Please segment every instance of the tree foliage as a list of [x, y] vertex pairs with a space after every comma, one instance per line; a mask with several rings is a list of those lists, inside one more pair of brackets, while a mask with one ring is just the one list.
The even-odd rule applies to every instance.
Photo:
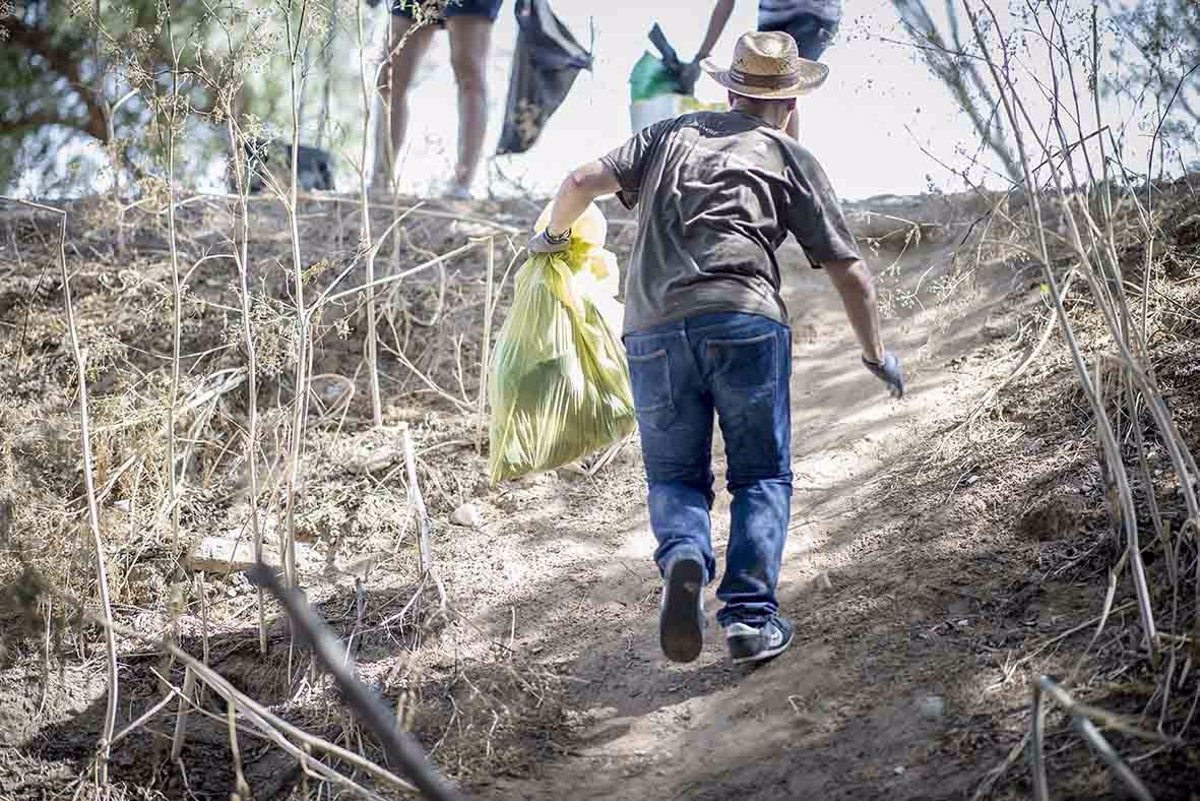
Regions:
[[1133, 106], [1145, 109], [1144, 129], [1158, 133], [1159, 142], [1176, 142], [1185, 139], [1196, 145], [1195, 127], [1200, 121], [1200, 4], [1193, 0], [1145, 0], [1135, 3], [1107, 0], [1110, 22], [1117, 45], [1111, 58], [1120, 68], [1107, 75], [1104, 83], [1108, 91], [1124, 98]]
[[[202, 124], [228, 112], [246, 118], [247, 128], [258, 128], [260, 122], [284, 116], [287, 96], [287, 63], [280, 55], [287, 14], [299, 15], [300, 2], [283, 5], [264, 0], [195, 3], [184, 0], [16, 0], [0, 7], [0, 186], [13, 177], [17, 159], [50, 172], [61, 167], [54, 152], [81, 143], [98, 144], [110, 163], [139, 176], [156, 172], [168, 121], [174, 121], [173, 134], [188, 137], [190, 159], [199, 166], [215, 150], [224, 150], [218, 127]], [[334, 46], [327, 27], [336, 24], [334, 5], [305, 4], [309, 47]]]

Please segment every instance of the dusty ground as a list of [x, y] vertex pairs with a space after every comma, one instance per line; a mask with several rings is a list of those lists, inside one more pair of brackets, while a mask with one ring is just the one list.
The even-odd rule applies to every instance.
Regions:
[[[1037, 672], [1068, 673], [1093, 629], [1061, 634], [1100, 615], [1107, 570], [1116, 556], [1087, 419], [1057, 342], [979, 418], [959, 426], [1036, 341], [1047, 318], [1036, 268], [959, 246], [975, 215], [967, 208], [924, 203], [922, 237], [884, 237], [871, 259], [885, 292], [887, 344], [907, 360], [910, 396], [894, 403], [863, 369], [830, 285], [790, 251], [787, 294], [794, 335], [793, 415], [796, 494], [781, 586], [782, 610], [797, 622], [797, 645], [777, 661], [751, 671], [729, 666], [715, 624], [700, 660], [687, 666], [666, 664], [656, 645], [658, 590], [636, 441], [594, 477], [566, 470], [488, 488], [470, 406], [477, 386], [482, 261], [457, 262], [444, 286], [432, 278], [405, 285], [397, 344], [443, 391], [439, 396], [385, 356], [385, 426], [367, 429], [356, 335], [325, 339], [316, 373], [346, 375], [360, 390], [343, 405], [336, 380], [327, 379], [329, 411], [311, 426], [305, 462], [302, 577], [311, 599], [351, 643], [363, 675], [392, 701], [441, 766], [480, 799], [970, 798], [1028, 731], [1028, 681]], [[323, 679], [310, 673], [271, 606], [271, 652], [257, 655], [253, 592], [240, 576], [195, 576], [177, 562], [196, 536], [244, 528], [248, 506], [239, 464], [206, 447], [184, 517], [188, 543], [139, 534], [119, 481], [104, 509], [112, 563], [123, 576], [116, 615], [145, 632], [176, 631], [184, 645], [280, 714], [338, 742], [356, 744], [359, 733]], [[88, 772], [103, 708], [103, 661], [98, 638], [58, 608], [30, 610], [10, 595], [3, 618], [11, 631], [0, 666], [0, 798], [69, 796]], [[37, 430], [37, 417], [68, 427], [73, 400], [55, 293], [31, 286], [54, 252], [22, 222], [8, 221], [33, 244], [0, 252], [7, 274], [23, 277], [0, 305], [9, 347], [31, 313], [41, 380], [11, 370], [8, 420], [27, 429], [6, 442], [12, 524], [4, 579], [12, 588], [21, 562], [37, 562], [47, 549], [28, 512], [64, 517], [61, 530], [81, 532], [73, 430]], [[193, 719], [181, 769], [168, 759], [174, 703], [115, 747], [113, 776], [133, 795], [225, 799], [233, 786], [227, 734], [219, 723]], [[1128, 586], [1121, 584], [1114, 621], [1072, 686], [1086, 699], [1134, 715], [1149, 707], [1153, 686], [1131, 627]], [[158, 254], [119, 273], [78, 254], [83, 313], [112, 340], [144, 347], [153, 322], [116, 319], [133, 292], [126, 271], [162, 279], [161, 240], [149, 237]], [[403, 425], [417, 441], [420, 480], [434, 520], [433, 553], [450, 600], [445, 614], [419, 576], [398, 440]], [[1059, 717], [1051, 720], [1055, 798], [1124, 798]], [[120, 729], [163, 696], [162, 675], [178, 683], [181, 671], [146, 644], [123, 642]], [[257, 798], [312, 797], [316, 788], [286, 755], [244, 735], [247, 778]], [[1185, 320], [1162, 358], [1187, 438], [1200, 447], [1194, 345], [1200, 330]], [[1182, 746], [1139, 763], [1159, 799], [1196, 799], [1197, 750]], [[411, 231], [403, 258], [417, 260], [481, 230], [434, 221]], [[205, 429], [214, 442], [236, 442], [241, 399], [233, 392]], [[86, 595], [89, 553], [84, 543], [64, 549], [65, 580]], [[1028, 797], [1027, 768], [1019, 758], [992, 788], [995, 799]], [[473, 212], [521, 228], [530, 208], [489, 208]], [[196, 282], [224, 298], [230, 276], [199, 270]], [[898, 226], [860, 217], [861, 233], [877, 237]], [[716, 539], [724, 545], [728, 497], [714, 510]], [[478, 527], [450, 522], [466, 503], [479, 510]], [[96, 393], [119, 395], [122, 382], [101, 372]], [[1194, 304], [1199, 283], [1188, 273], [1177, 298]], [[622, 252], [633, 230], [617, 223], [614, 248]], [[1128, 756], [1151, 748], [1117, 737]], [[193, 345], [207, 344], [202, 318], [199, 311]], [[1181, 683], [1181, 696], [1195, 691], [1195, 675]], [[193, 257], [213, 246], [198, 235]]]

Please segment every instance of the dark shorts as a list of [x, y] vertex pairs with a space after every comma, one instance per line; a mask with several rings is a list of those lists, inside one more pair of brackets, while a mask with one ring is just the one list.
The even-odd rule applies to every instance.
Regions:
[[759, 26], [760, 31], [781, 31], [787, 33], [796, 41], [800, 56], [817, 62], [830, 43], [838, 28], [837, 24], [811, 14], [801, 14], [784, 22]]
[[[447, 0], [438, 23], [443, 23], [445, 18], [457, 16], [475, 16], [484, 17], [494, 23], [498, 16], [503, 0]], [[426, 0], [394, 0], [392, 7], [392, 14], [400, 17], [413, 18], [415, 9], [419, 7], [436, 7], [437, 3]]]

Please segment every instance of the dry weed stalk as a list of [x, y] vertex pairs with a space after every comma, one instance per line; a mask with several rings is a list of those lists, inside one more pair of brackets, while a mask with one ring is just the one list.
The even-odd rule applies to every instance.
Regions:
[[58, 258], [67, 328], [71, 349], [77, 369], [82, 467], [84, 481], [88, 524], [93, 543], [96, 575], [101, 611], [100, 619], [105, 630], [106, 662], [108, 677], [107, 700], [96, 765], [98, 783], [105, 786], [108, 782], [108, 766], [115, 729], [119, 691], [116, 641], [111, 628], [113, 620], [103, 539], [100, 524], [97, 496], [94, 480], [87, 384], [87, 348], [81, 345], [70, 290], [70, 276], [66, 262], [67, 213], [61, 209], [27, 201], [3, 198], [35, 210], [56, 214], [59, 218]]
[[1145, 739], [1162, 740], [1157, 735], [1136, 730], [1106, 712], [1078, 703], [1049, 676], [1042, 676], [1034, 683], [1033, 694], [1031, 755], [1035, 801], [1049, 801], [1050, 795], [1044, 755], [1045, 696], [1050, 696], [1070, 715], [1074, 728], [1093, 750], [1109, 767], [1138, 801], [1153, 801], [1153, 796], [1095, 726], [1093, 718], [1102, 720], [1109, 726]]
[[[227, 131], [230, 139], [231, 157], [238, 191], [237, 224], [233, 237], [235, 258], [238, 271], [238, 292], [240, 301], [243, 341], [247, 362], [247, 439], [245, 456], [248, 474], [249, 498], [249, 519], [255, 559], [261, 562], [263, 550], [263, 534], [259, 518], [258, 439], [258, 415], [257, 356], [252, 321], [252, 301], [249, 276], [249, 239], [248, 178], [244, 154], [244, 141], [232, 108], [226, 107]], [[265, 655], [267, 648], [267, 631], [263, 594], [260, 587], [258, 594], [259, 651]]]
[[420, 487], [418, 478], [415, 454], [409, 429], [405, 425], [402, 436], [405, 466], [408, 486], [408, 498], [415, 515], [418, 528], [418, 546], [422, 581], [432, 580], [437, 590], [439, 598], [439, 612], [444, 613], [447, 607], [447, 595], [443, 584], [435, 568], [432, 551], [431, 534], [432, 526]]
[[[363, 15], [363, 2], [356, 2], [357, 37], [359, 50], [359, 73], [363, 106], [362, 139], [359, 178], [361, 224], [360, 247], [366, 251], [365, 262], [366, 282], [371, 285], [375, 278], [375, 252], [372, 241], [367, 163], [369, 151], [373, 98], [367, 75]], [[374, 289], [370, 289], [366, 297], [367, 325], [366, 357], [368, 364], [368, 377], [370, 390], [372, 421], [375, 426], [382, 425], [382, 405], [378, 369], [378, 357], [377, 310]]]
[[176, 542], [180, 540], [180, 511], [181, 503], [179, 483], [181, 479], [176, 463], [176, 408], [178, 404], [180, 384], [183, 317], [182, 305], [183, 287], [180, 277], [175, 198], [175, 157], [179, 104], [181, 99], [179, 83], [179, 59], [175, 41], [171, 8], [168, 2], [163, 8], [165, 15], [165, 28], [172, 59], [170, 77], [169, 112], [166, 119], [166, 179], [168, 232], [172, 285], [172, 344], [171, 375], [165, 427], [167, 484], [169, 495], [172, 540]]
[[492, 312], [493, 304], [495, 261], [495, 245], [494, 238], [488, 238], [487, 263], [485, 278], [485, 294], [483, 312], [483, 330], [480, 361], [480, 374], [478, 392], [478, 415], [476, 437], [476, 445], [477, 453], [482, 453], [487, 411], [491, 345]]
[[308, 11], [308, 0], [300, 0], [299, 14], [294, 31], [295, 0], [288, 0], [285, 7], [286, 19], [286, 42], [288, 59], [291, 114], [291, 155], [288, 193], [285, 205], [291, 240], [294, 302], [296, 307], [297, 337], [297, 350], [294, 374], [294, 395], [290, 446], [286, 468], [286, 525], [283, 535], [282, 550], [285, 574], [291, 587], [298, 585], [295, 539], [297, 493], [307, 415], [309, 362], [311, 358], [311, 338], [310, 317], [305, 305], [303, 268], [301, 259], [297, 209], [298, 197], [298, 160], [300, 131], [299, 108], [300, 98], [297, 71], [302, 35]]

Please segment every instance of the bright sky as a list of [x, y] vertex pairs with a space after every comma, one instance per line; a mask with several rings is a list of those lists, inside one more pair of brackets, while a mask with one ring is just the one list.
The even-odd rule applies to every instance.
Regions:
[[[906, 42], [890, 0], [846, 0], [846, 17], [836, 40], [823, 58], [832, 71], [826, 85], [801, 101], [802, 140], [820, 159], [842, 198], [857, 199], [881, 193], [911, 194], [929, 189], [929, 177], [941, 188], [963, 188], [943, 169], [921, 151], [921, 144], [949, 163], [963, 163], [955, 150], [977, 141], [965, 117], [955, 110], [946, 91], [929, 73], [912, 48], [884, 41]], [[583, 73], [530, 154], [500, 160], [500, 170], [532, 189], [549, 193], [570, 167], [608, 151], [630, 135], [628, 77], [633, 64], [650, 45], [646, 34], [656, 20], [683, 58], [690, 58], [702, 39], [711, 7], [709, 0], [672, 0], [654, 4], [632, 0], [551, 0], [554, 9], [585, 47], [595, 26], [595, 73]], [[426, 192], [446, 179], [455, 149], [457, 117], [452, 102], [453, 82], [446, 36], [439, 36], [411, 93], [411, 150], [402, 180], [404, 188]], [[511, 0], [506, 1], [494, 31], [490, 81], [492, 95], [487, 153], [493, 152], [503, 117], [512, 48], [517, 35]], [[756, 0], [740, 0], [713, 57], [727, 62], [738, 34], [755, 27]], [[723, 100], [723, 90], [702, 76], [697, 92], [703, 100]]]

